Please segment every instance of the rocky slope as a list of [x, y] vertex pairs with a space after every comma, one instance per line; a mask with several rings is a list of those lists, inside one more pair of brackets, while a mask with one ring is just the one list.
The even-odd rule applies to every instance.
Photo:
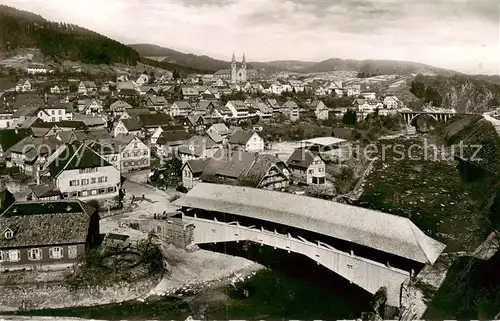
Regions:
[[458, 75], [447, 77], [439, 76], [435, 77], [423, 76], [420, 75], [415, 78], [415, 81], [419, 81], [430, 87], [438, 91], [442, 98], [442, 103], [441, 107], [454, 109], [458, 112], [467, 113], [482, 113], [491, 110], [499, 105], [500, 97], [500, 85], [483, 80], [477, 80], [474, 76]]

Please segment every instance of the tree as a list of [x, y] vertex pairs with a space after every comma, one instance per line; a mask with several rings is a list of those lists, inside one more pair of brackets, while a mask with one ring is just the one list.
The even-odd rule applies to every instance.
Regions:
[[153, 84], [156, 80], [155, 75], [153, 71], [152, 70], [149, 74], [149, 77], [148, 84]]
[[344, 124], [349, 125], [354, 125], [356, 124], [357, 116], [355, 111], [353, 110], [348, 110], [343, 116], [342, 121]]
[[69, 90], [69, 91], [73, 93], [73, 92], [77, 92], [78, 88], [78, 85], [76, 83], [72, 83], [71, 85], [70, 83]]
[[430, 86], [426, 88], [425, 93], [425, 102], [430, 103], [432, 103], [433, 106], [437, 107], [441, 106], [442, 102], [442, 98], [440, 94], [435, 90], [431, 87]]
[[421, 82], [414, 80], [411, 85], [410, 92], [414, 94], [416, 97], [420, 98], [424, 98], [426, 94], [426, 90], [425, 85]]
[[176, 80], [180, 79], [180, 76], [179, 71], [178, 71], [175, 69], [174, 69], [172, 77], [175, 81]]

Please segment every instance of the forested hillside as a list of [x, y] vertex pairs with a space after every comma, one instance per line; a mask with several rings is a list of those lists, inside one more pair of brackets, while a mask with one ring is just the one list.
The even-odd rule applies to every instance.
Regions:
[[8, 52], [20, 48], [39, 48], [44, 55], [54, 59], [65, 59], [92, 64], [99, 64], [122, 63], [134, 65], [139, 61], [140, 57], [135, 50], [116, 41], [92, 31], [70, 24], [46, 21], [43, 17], [28, 12], [0, 5], [0, 52]]
[[424, 102], [433, 102], [434, 106], [449, 108], [454, 108], [457, 112], [476, 113], [482, 113], [490, 110], [500, 105], [500, 85], [483, 80], [478, 80], [475, 76], [461, 75], [457, 75], [449, 77], [441, 76], [431, 77], [419, 75], [414, 80], [411, 86], [411, 90], [413, 94]]

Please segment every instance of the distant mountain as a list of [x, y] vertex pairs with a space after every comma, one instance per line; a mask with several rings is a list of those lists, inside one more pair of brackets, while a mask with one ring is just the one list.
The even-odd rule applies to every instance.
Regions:
[[271, 71], [275, 70], [278, 71], [291, 71], [302, 72], [317, 65], [317, 62], [300, 61], [294, 60], [285, 60], [281, 61], [259, 62], [250, 62], [250, 64], [256, 68], [261, 69], [265, 69]]
[[459, 73], [455, 71], [435, 67], [419, 63], [407, 61], [383, 60], [360, 60], [332, 58], [318, 63], [312, 67], [302, 70], [302, 72], [324, 72], [336, 70], [353, 70], [368, 75], [382, 75], [387, 74], [408, 75], [421, 73], [422, 74], [433, 74], [445, 76], [451, 76]]
[[64, 59], [93, 64], [99, 64], [122, 63], [134, 65], [139, 61], [140, 55], [133, 49], [107, 37], [81, 27], [71, 24], [51, 22], [38, 15], [6, 6], [0, 4], [0, 52], [10, 52], [22, 48], [37, 48], [46, 56], [55, 59]]
[[132, 44], [128, 46], [132, 48], [142, 56], [169, 64], [171, 64], [189, 68], [196, 70], [202, 70], [211, 73], [221, 69], [230, 69], [230, 62], [219, 60], [203, 55], [187, 54], [171, 49], [150, 44]]
[[[386, 60], [358, 60], [333, 58], [319, 62], [290, 60], [262, 62], [249, 61], [249, 68], [263, 69], [270, 72], [285, 71], [305, 73], [311, 73], [335, 71], [343, 70], [359, 72], [365, 76], [369, 76], [386, 74], [409, 75], [421, 73], [421, 74], [449, 76], [459, 74], [458, 72], [414, 62]], [[130, 47], [134, 49], [142, 56], [157, 60], [192, 68], [213, 71], [230, 68], [230, 62], [214, 59], [205, 55], [201, 56], [183, 53], [172, 49], [150, 44], [131, 44]]]

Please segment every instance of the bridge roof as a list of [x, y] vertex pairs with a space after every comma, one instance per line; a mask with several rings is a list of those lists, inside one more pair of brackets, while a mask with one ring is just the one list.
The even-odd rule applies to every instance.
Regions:
[[445, 245], [427, 236], [407, 218], [376, 211], [330, 201], [287, 193], [244, 187], [205, 183], [199, 183], [184, 196], [174, 202], [173, 205], [239, 215], [303, 229], [365, 246], [422, 263], [434, 263], [444, 249]]

